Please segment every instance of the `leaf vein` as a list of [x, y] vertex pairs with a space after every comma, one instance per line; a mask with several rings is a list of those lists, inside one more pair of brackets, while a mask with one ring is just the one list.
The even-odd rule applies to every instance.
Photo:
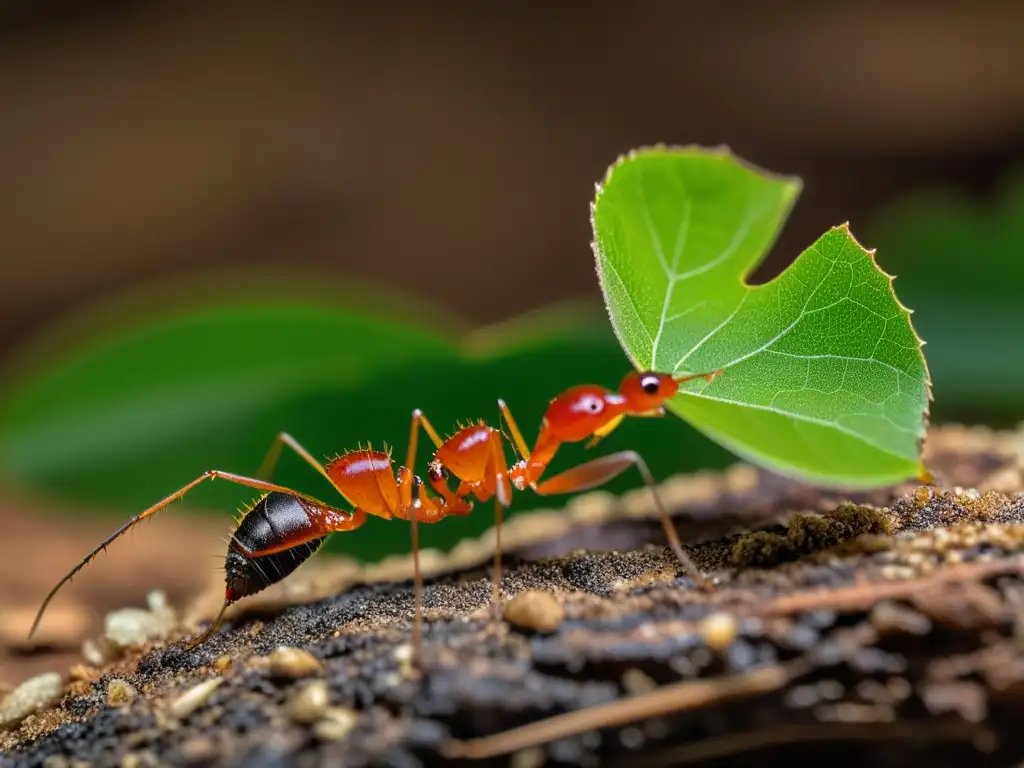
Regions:
[[[877, 443], [864, 435], [835, 421], [831, 421], [810, 416], [796, 412], [788, 411], [763, 405], [712, 396], [693, 391], [680, 391], [681, 395], [748, 408], [774, 413], [781, 416], [834, 429], [866, 444], [884, 453], [902, 458], [902, 455], [888, 447]], [[861, 416], [874, 417], [874, 414], [861, 414], [846, 414], [842, 417]]]

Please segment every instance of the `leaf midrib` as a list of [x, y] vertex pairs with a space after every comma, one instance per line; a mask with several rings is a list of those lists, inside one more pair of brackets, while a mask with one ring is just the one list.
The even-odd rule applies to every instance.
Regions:
[[867, 445], [888, 455], [893, 456], [905, 461], [906, 457], [902, 454], [894, 451], [869, 439], [865, 436], [838, 423], [790, 411], [782, 410], [774, 407], [717, 397], [693, 391], [680, 390], [679, 395], [762, 411], [836, 430], [862, 442]]

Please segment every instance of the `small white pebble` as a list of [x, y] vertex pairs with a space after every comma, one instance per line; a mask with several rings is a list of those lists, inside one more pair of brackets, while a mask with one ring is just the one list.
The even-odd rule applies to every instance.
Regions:
[[721, 651], [729, 647], [735, 639], [738, 631], [736, 620], [729, 614], [720, 612], [711, 614], [700, 623], [700, 632], [708, 647], [716, 651]]
[[202, 707], [219, 685], [223, 682], [222, 678], [213, 678], [197, 685], [175, 699], [170, 706], [170, 714], [177, 718], [182, 719], [187, 717]]
[[25, 681], [0, 702], [0, 729], [14, 727], [30, 715], [47, 708], [59, 700], [63, 692], [63, 681], [60, 673], [46, 673]]
[[151, 613], [161, 613], [167, 610], [168, 606], [165, 593], [159, 590], [153, 590], [147, 596], [147, 604]]
[[297, 679], [305, 677], [319, 676], [323, 674], [323, 668], [319, 660], [307, 651], [298, 648], [286, 646], [280, 646], [273, 651], [269, 657], [270, 672], [274, 677], [290, 679]]
[[319, 739], [327, 741], [344, 739], [357, 723], [357, 714], [352, 710], [339, 707], [335, 707], [327, 710], [322, 720], [316, 723], [314, 727], [314, 732]]
[[121, 707], [129, 705], [137, 698], [138, 692], [131, 684], [124, 680], [116, 677], [109, 682], [107, 692], [107, 701], [109, 706], [114, 707]]
[[621, 682], [624, 689], [631, 695], [637, 695], [650, 692], [656, 690], [658, 686], [657, 682], [641, 670], [637, 668], [629, 668], [622, 675]]
[[511, 768], [539, 768], [544, 765], [545, 757], [544, 751], [537, 747], [529, 747], [513, 754], [510, 758], [510, 764]]
[[619, 735], [621, 744], [627, 749], [632, 750], [638, 750], [643, 746], [646, 739], [645, 735], [642, 730], [634, 726], [630, 726], [622, 730]]
[[102, 645], [96, 640], [89, 638], [83, 641], [81, 648], [81, 653], [86, 662], [92, 666], [98, 668], [104, 667], [109, 659]]
[[152, 591], [147, 597], [148, 609], [126, 608], [109, 613], [106, 617], [104, 639], [118, 649], [139, 646], [151, 640], [166, 640], [178, 625], [178, 615], [167, 603], [165, 594], [160, 591]]
[[288, 716], [293, 722], [303, 724], [311, 724], [317, 722], [325, 715], [329, 702], [329, 694], [326, 685], [323, 681], [314, 681], [301, 688], [290, 700], [287, 709]]

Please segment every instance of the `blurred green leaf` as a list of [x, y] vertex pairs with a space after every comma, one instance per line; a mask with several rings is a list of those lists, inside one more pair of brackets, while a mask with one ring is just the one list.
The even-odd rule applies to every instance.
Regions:
[[721, 150], [651, 148], [632, 153], [614, 165], [597, 194], [593, 214], [597, 264], [607, 304], [621, 343], [639, 369], [678, 374], [724, 371], [716, 380], [685, 383], [668, 407], [735, 453], [782, 473], [826, 483], [862, 487], [888, 484], [921, 474], [920, 447], [928, 401], [928, 376], [919, 341], [886, 276], [844, 226], [827, 232], [778, 277], [762, 287], [743, 282], [763, 258], [799, 192], [800, 181], [760, 172]]
[[410, 327], [311, 306], [264, 303], [216, 307], [135, 329], [79, 352], [32, 381], [5, 405], [3, 415], [3, 461], [17, 472], [55, 474], [98, 471], [119, 456], [175, 443], [192, 435], [197, 423], [212, 433], [252, 411], [279, 403], [295, 392], [327, 384], [349, 387], [397, 366], [428, 359], [442, 364], [456, 359], [455, 347], [443, 337]]
[[[131, 515], [211, 468], [252, 475], [278, 431], [289, 431], [316, 456], [329, 457], [368, 442], [404, 450], [412, 409], [422, 407], [441, 432], [453, 431], [456, 422], [481, 417], [497, 423], [497, 397], [504, 397], [531, 439], [549, 399], [568, 386], [585, 381], [615, 386], [629, 367], [600, 308], [568, 304], [468, 334], [431, 329], [433, 314], [427, 307], [416, 307], [415, 322], [397, 321], [386, 307], [376, 313], [342, 304], [291, 299], [243, 300], [215, 296], [183, 309], [155, 309], [155, 304], [175, 306], [175, 291], [165, 291], [163, 302], [131, 301], [123, 315], [108, 310], [103, 326], [55, 349], [41, 342], [29, 346], [22, 355], [35, 361], [9, 384], [0, 404], [0, 461], [12, 477], [66, 498]], [[644, 452], [658, 477], [703, 467], [720, 467], [732, 460], [728, 453], [674, 419], [623, 425], [601, 448], [632, 447]], [[408, 529], [400, 523], [371, 519], [362, 530], [332, 538], [328, 548], [371, 560], [409, 550]], [[493, 523], [489, 508], [483, 504], [471, 517], [449, 519], [423, 530], [424, 545], [449, 548], [465, 536], [478, 535]], [[226, 482], [198, 487], [178, 508], [232, 510], [253, 499], [256, 492]], [[330, 501], [334, 490], [300, 460], [285, 452], [275, 480]], [[516, 496], [513, 513], [558, 503], [526, 493]], [[552, 469], [584, 460], [586, 453], [570, 445]], [[621, 490], [639, 485], [639, 478], [626, 476], [609, 488]], [[65, 327], [90, 323], [76, 316]]]
[[946, 188], [923, 189], [883, 206], [867, 223], [868, 242], [878, 247], [890, 269], [900, 275], [900, 295], [917, 310], [914, 323], [928, 341], [928, 359], [937, 394], [935, 419], [984, 420], [1011, 425], [1019, 419], [1024, 403], [1024, 355], [1018, 354], [1006, 339], [1024, 336], [1024, 303], [1020, 299], [1020, 287], [1024, 282], [1024, 175], [1018, 174], [1007, 181], [991, 201], [976, 200]]

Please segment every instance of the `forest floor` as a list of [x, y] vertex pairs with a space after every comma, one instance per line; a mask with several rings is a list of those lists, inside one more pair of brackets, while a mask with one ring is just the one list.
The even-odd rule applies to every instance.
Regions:
[[39, 696], [43, 711], [21, 712], [32, 691], [21, 688], [0, 704], [0, 766], [325, 765], [509, 764], [522, 768], [544, 765], [650, 764], [779, 765], [814, 759], [844, 765], [1011, 766], [1024, 761], [1024, 543], [1024, 461], [1020, 435], [949, 427], [931, 432], [925, 458], [938, 480], [933, 488], [911, 483], [889, 490], [852, 495], [821, 491], [745, 467], [669, 480], [661, 491], [698, 563], [717, 586], [699, 591], [665, 545], [649, 494], [643, 488], [619, 498], [600, 492], [577, 497], [564, 509], [515, 517], [503, 530], [502, 618], [495, 618], [490, 583], [493, 531], [445, 556], [426, 553], [426, 627], [418, 665], [409, 640], [413, 607], [409, 557], [364, 569], [348, 561], [321, 557], [288, 581], [233, 608], [225, 628], [192, 652], [183, 643], [219, 608], [224, 586], [213, 584], [181, 611], [159, 608], [129, 615], [155, 629], [155, 639], [119, 654], [102, 637], [93, 642], [92, 665], [79, 661]]

